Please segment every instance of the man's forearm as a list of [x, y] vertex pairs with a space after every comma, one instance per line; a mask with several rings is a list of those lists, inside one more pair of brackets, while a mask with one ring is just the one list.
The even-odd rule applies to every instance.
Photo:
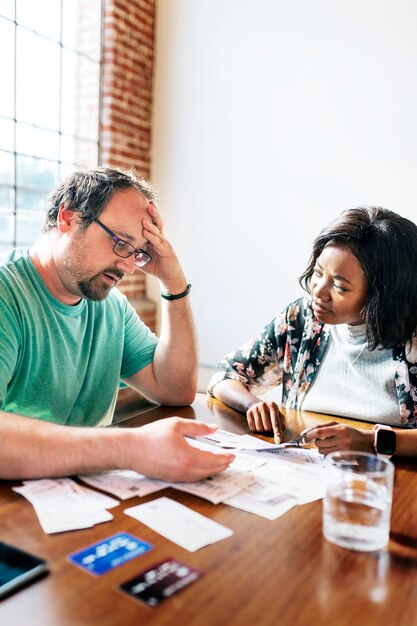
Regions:
[[63, 426], [6, 412], [0, 412], [0, 439], [2, 443], [0, 451], [0, 478], [7, 479], [62, 476], [81, 473], [90, 473], [121, 467], [122, 459], [127, 463], [125, 456], [125, 438], [127, 433], [120, 429], [110, 429], [87, 427]]
[[161, 336], [155, 353], [153, 367], [155, 379], [162, 396], [161, 402], [168, 404], [189, 404], [194, 400], [197, 389], [198, 366], [195, 329], [188, 296], [178, 301], [162, 301], [162, 315]]
[[0, 454], [0, 479], [18, 479], [52, 477], [92, 473], [114, 469], [131, 469], [151, 477], [169, 481], [195, 481], [221, 472], [232, 462], [233, 456], [229, 454], [217, 454], [199, 450], [187, 443], [185, 437], [206, 435], [216, 429], [200, 422], [173, 417], [137, 428], [104, 428], [63, 426], [0, 411], [0, 439], [2, 443]]

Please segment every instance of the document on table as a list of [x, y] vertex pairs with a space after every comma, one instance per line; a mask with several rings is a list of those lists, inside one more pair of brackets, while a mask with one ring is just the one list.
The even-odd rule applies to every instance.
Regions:
[[220, 454], [224, 452], [224, 448], [218, 446], [219, 441], [228, 448], [235, 444], [243, 447], [232, 448], [235, 458], [229, 467], [221, 473], [206, 479], [191, 483], [180, 482], [171, 483], [150, 479], [139, 473], [128, 470], [109, 471], [80, 478], [92, 486], [108, 492], [124, 500], [130, 497], [147, 495], [167, 487], [171, 487], [208, 500], [214, 504], [224, 503], [270, 519], [275, 519], [297, 504], [303, 504], [324, 497], [324, 467], [323, 458], [316, 449], [294, 448], [280, 448], [265, 441], [259, 450], [259, 440], [249, 435], [238, 435], [220, 430], [205, 438], [193, 439], [185, 437], [188, 444], [201, 449]]
[[325, 485], [324, 466], [305, 465], [284, 460], [276, 462], [269, 462], [256, 469], [253, 473], [257, 478], [272, 485], [279, 486], [283, 492], [290, 494], [302, 503], [312, 501], [324, 497]]
[[271, 500], [265, 502], [254, 497], [248, 493], [243, 492], [224, 502], [226, 504], [245, 511], [265, 518], [270, 520], [274, 520], [281, 516], [299, 503], [298, 501], [287, 494], [282, 494]]
[[287, 448], [285, 443], [281, 444], [273, 444], [259, 439], [250, 435], [238, 435], [221, 430], [219, 430], [214, 433], [194, 440], [187, 439], [191, 445], [195, 445], [202, 444], [203, 449], [208, 449], [212, 451], [219, 450], [223, 451], [226, 449], [235, 454], [237, 459], [243, 454], [257, 460], [258, 465], [263, 464], [268, 455], [272, 455], [277, 458], [284, 458], [295, 462], [324, 464], [324, 457], [320, 455], [317, 449], [299, 447]]
[[250, 435], [239, 435], [219, 429], [211, 434], [201, 437], [202, 441], [204, 439], [211, 441], [221, 448], [241, 450], [254, 450], [275, 449], [281, 446], [278, 444], [272, 444]]
[[169, 485], [163, 481], [148, 478], [142, 474], [132, 470], [113, 470], [96, 474], [77, 476], [82, 480], [91, 486], [110, 493], [123, 500], [136, 496], [142, 497], [161, 490], [167, 488]]
[[49, 534], [94, 526], [95, 524], [111, 520], [113, 516], [106, 509], [118, 505], [119, 501], [77, 484], [76, 482], [69, 478], [60, 478], [58, 479], [47, 479], [24, 481], [23, 486], [13, 488], [13, 490], [26, 498], [33, 506], [41, 526], [45, 533]]
[[254, 482], [246, 487], [238, 494], [224, 501], [225, 504], [236, 507], [271, 520], [276, 519], [296, 505], [304, 504], [322, 498], [324, 494], [324, 475], [322, 466], [314, 466], [280, 460], [275, 462], [268, 462], [251, 472]]
[[[264, 464], [266, 460], [256, 456], [251, 452], [242, 452], [237, 449], [229, 451], [236, 456], [229, 467], [243, 472], [247, 472]], [[200, 439], [192, 439], [186, 436], [185, 438], [187, 442], [194, 447], [211, 452], [215, 454], [225, 454], [225, 449], [219, 447], [214, 443]]]
[[[228, 470], [212, 478], [217, 481], [221, 477], [228, 481], [227, 472], [238, 468], [242, 476], [250, 477], [250, 482], [240, 485], [241, 491], [233, 496], [223, 500], [224, 504], [236, 507], [272, 520], [278, 517], [295, 506], [322, 498], [324, 494], [324, 465], [323, 458], [316, 449], [294, 448], [280, 448], [266, 442], [267, 446], [259, 450], [258, 444], [247, 443], [248, 439], [257, 439], [248, 435], [244, 436], [243, 448], [234, 448], [235, 459]], [[224, 431], [218, 431], [208, 436], [207, 444], [199, 440], [199, 445], [205, 449], [220, 442], [227, 447], [234, 442], [240, 445], [238, 435]]]
[[[136, 472], [128, 470], [115, 470], [92, 475], [80, 475], [79, 478], [91, 486], [95, 487], [112, 494], [123, 500], [136, 496], [145, 496], [163, 489], [170, 487], [204, 498], [215, 504], [219, 503], [235, 495], [241, 491], [243, 485], [252, 481], [247, 474], [237, 471], [230, 473], [230, 470], [209, 478], [195, 482], [181, 482], [169, 483], [157, 480], [149, 479]], [[250, 468], [262, 465], [264, 461], [253, 460], [249, 458], [248, 464]]]
[[[317, 448], [299, 448], [295, 447], [293, 448], [267, 449], [257, 450], [256, 453], [258, 459], [260, 458], [265, 460], [274, 458], [279, 460], [279, 459], [306, 464], [317, 464], [324, 467], [324, 456], [319, 453]], [[252, 455], [252, 452], [248, 453]]]
[[235, 495], [241, 492], [242, 488], [251, 484], [254, 479], [248, 474], [244, 474], [228, 468], [223, 472], [212, 477], [195, 482], [181, 482], [171, 483], [171, 487], [203, 498], [208, 500], [214, 504], [218, 504]]
[[126, 514], [138, 520], [163, 536], [191, 552], [231, 536], [233, 531], [179, 503], [169, 498], [161, 497], [146, 503], [124, 510]]

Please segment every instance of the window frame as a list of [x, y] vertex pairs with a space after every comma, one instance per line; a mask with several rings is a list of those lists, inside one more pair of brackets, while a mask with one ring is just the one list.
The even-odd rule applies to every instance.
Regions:
[[[95, 167], [100, 163], [102, 139], [101, 132], [103, 64], [103, 32], [104, 0], [96, 0], [99, 23], [99, 33], [95, 43], [97, 55], [93, 56], [82, 50], [74, 47], [63, 41], [64, 0], [54, 0], [60, 3], [59, 30], [59, 41], [37, 31], [35, 22], [32, 28], [19, 22], [17, 12], [17, 0], [14, 0], [14, 19], [6, 14], [8, 10], [1, 12], [0, 19], [13, 25], [14, 53], [11, 90], [13, 101], [13, 117], [7, 116], [7, 111], [0, 115], [0, 121], [6, 126], [12, 123], [12, 145], [8, 145], [7, 140], [0, 147], [0, 157], [10, 161], [10, 176], [6, 174], [4, 181], [0, 180], [0, 192], [4, 193], [4, 198], [9, 197], [8, 205], [0, 206], [0, 226], [3, 221], [6, 229], [0, 228], [0, 251], [22, 245], [28, 245], [27, 235], [20, 238], [18, 232], [19, 223], [23, 224], [27, 220], [40, 226], [43, 221], [45, 213], [45, 200], [52, 187], [74, 169], [85, 167]], [[58, 125], [54, 128], [38, 125], [36, 119], [30, 122], [17, 118], [18, 102], [18, 37], [23, 32], [20, 28], [32, 35], [35, 47], [39, 38], [57, 45], [59, 72], [59, 84], [55, 87], [58, 91]], [[82, 61], [87, 61], [87, 66], [97, 78], [97, 99], [92, 100], [97, 123], [93, 138], [77, 133], [77, 127], [72, 134], [63, 131], [63, 62], [65, 54], [74, 55], [75, 67], [82, 67]], [[26, 161], [26, 165], [31, 161], [34, 166], [33, 175], [36, 180], [36, 169], [44, 164], [50, 166], [50, 172], [45, 171], [54, 177], [54, 184], [46, 186], [31, 186], [30, 178], [26, 183], [21, 181], [20, 164]], [[36, 135], [42, 133], [51, 133], [51, 139], [56, 139], [55, 158], [47, 157], [36, 152]], [[19, 150], [22, 146], [18, 144], [18, 131], [24, 131], [26, 126], [27, 131], [33, 133], [33, 149], [26, 152]], [[24, 204], [19, 207], [18, 201], [22, 194], [33, 194], [34, 202], [39, 196], [39, 208], [26, 208]], [[64, 159], [63, 144], [66, 140], [74, 151], [72, 162]], [[76, 150], [83, 147], [93, 155], [92, 160], [77, 157]], [[74, 108], [74, 120], [77, 116], [76, 108]], [[75, 76], [79, 79], [79, 71]]]

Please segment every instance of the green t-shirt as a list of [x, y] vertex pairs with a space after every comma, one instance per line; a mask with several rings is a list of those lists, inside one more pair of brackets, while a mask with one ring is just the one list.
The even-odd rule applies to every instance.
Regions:
[[105, 300], [97, 302], [83, 299], [75, 306], [66, 305], [54, 298], [43, 283], [28, 254], [28, 249], [20, 248], [0, 257], [0, 409], [61, 424], [91, 425], [106, 424], [111, 421], [120, 380], [134, 374], [152, 362], [158, 339], [139, 318], [127, 299], [117, 289], [113, 289]]

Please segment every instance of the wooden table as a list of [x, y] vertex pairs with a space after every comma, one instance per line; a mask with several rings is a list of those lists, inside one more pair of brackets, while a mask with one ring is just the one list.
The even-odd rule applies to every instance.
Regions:
[[[19, 482], [0, 482], [0, 538], [48, 559], [51, 569], [50, 575], [0, 602], [0, 626], [116, 626], [145, 625], [246, 626], [264, 625], [285, 626], [410, 626], [417, 623], [417, 491], [416, 460], [404, 459], [395, 461], [396, 467], [391, 539], [387, 550], [374, 553], [357, 553], [334, 546], [323, 538], [321, 525], [322, 503], [318, 502], [296, 507], [277, 520], [270, 521], [222, 504], [215, 506], [202, 499], [171, 489], [143, 498], [133, 498], [112, 509], [114, 520], [89, 529], [53, 535], [43, 534], [31, 505], [10, 488]], [[233, 536], [193, 553], [184, 550], [123, 513], [124, 509], [165, 494], [235, 531]], [[117, 590], [119, 585], [157, 563], [171, 556], [205, 572], [205, 576], [156, 608], [150, 608], [123, 595]], [[94, 577], [66, 561], [68, 555], [121, 530], [127, 531], [153, 544], [153, 550], [100, 577]], [[248, 432], [244, 418], [219, 402], [200, 395], [191, 407], [181, 408], [158, 407], [130, 420], [128, 426], [140, 425], [159, 418], [175, 415], [218, 423], [221, 428], [240, 433]], [[287, 414], [288, 436], [323, 420], [323, 416], [305, 412]]]

